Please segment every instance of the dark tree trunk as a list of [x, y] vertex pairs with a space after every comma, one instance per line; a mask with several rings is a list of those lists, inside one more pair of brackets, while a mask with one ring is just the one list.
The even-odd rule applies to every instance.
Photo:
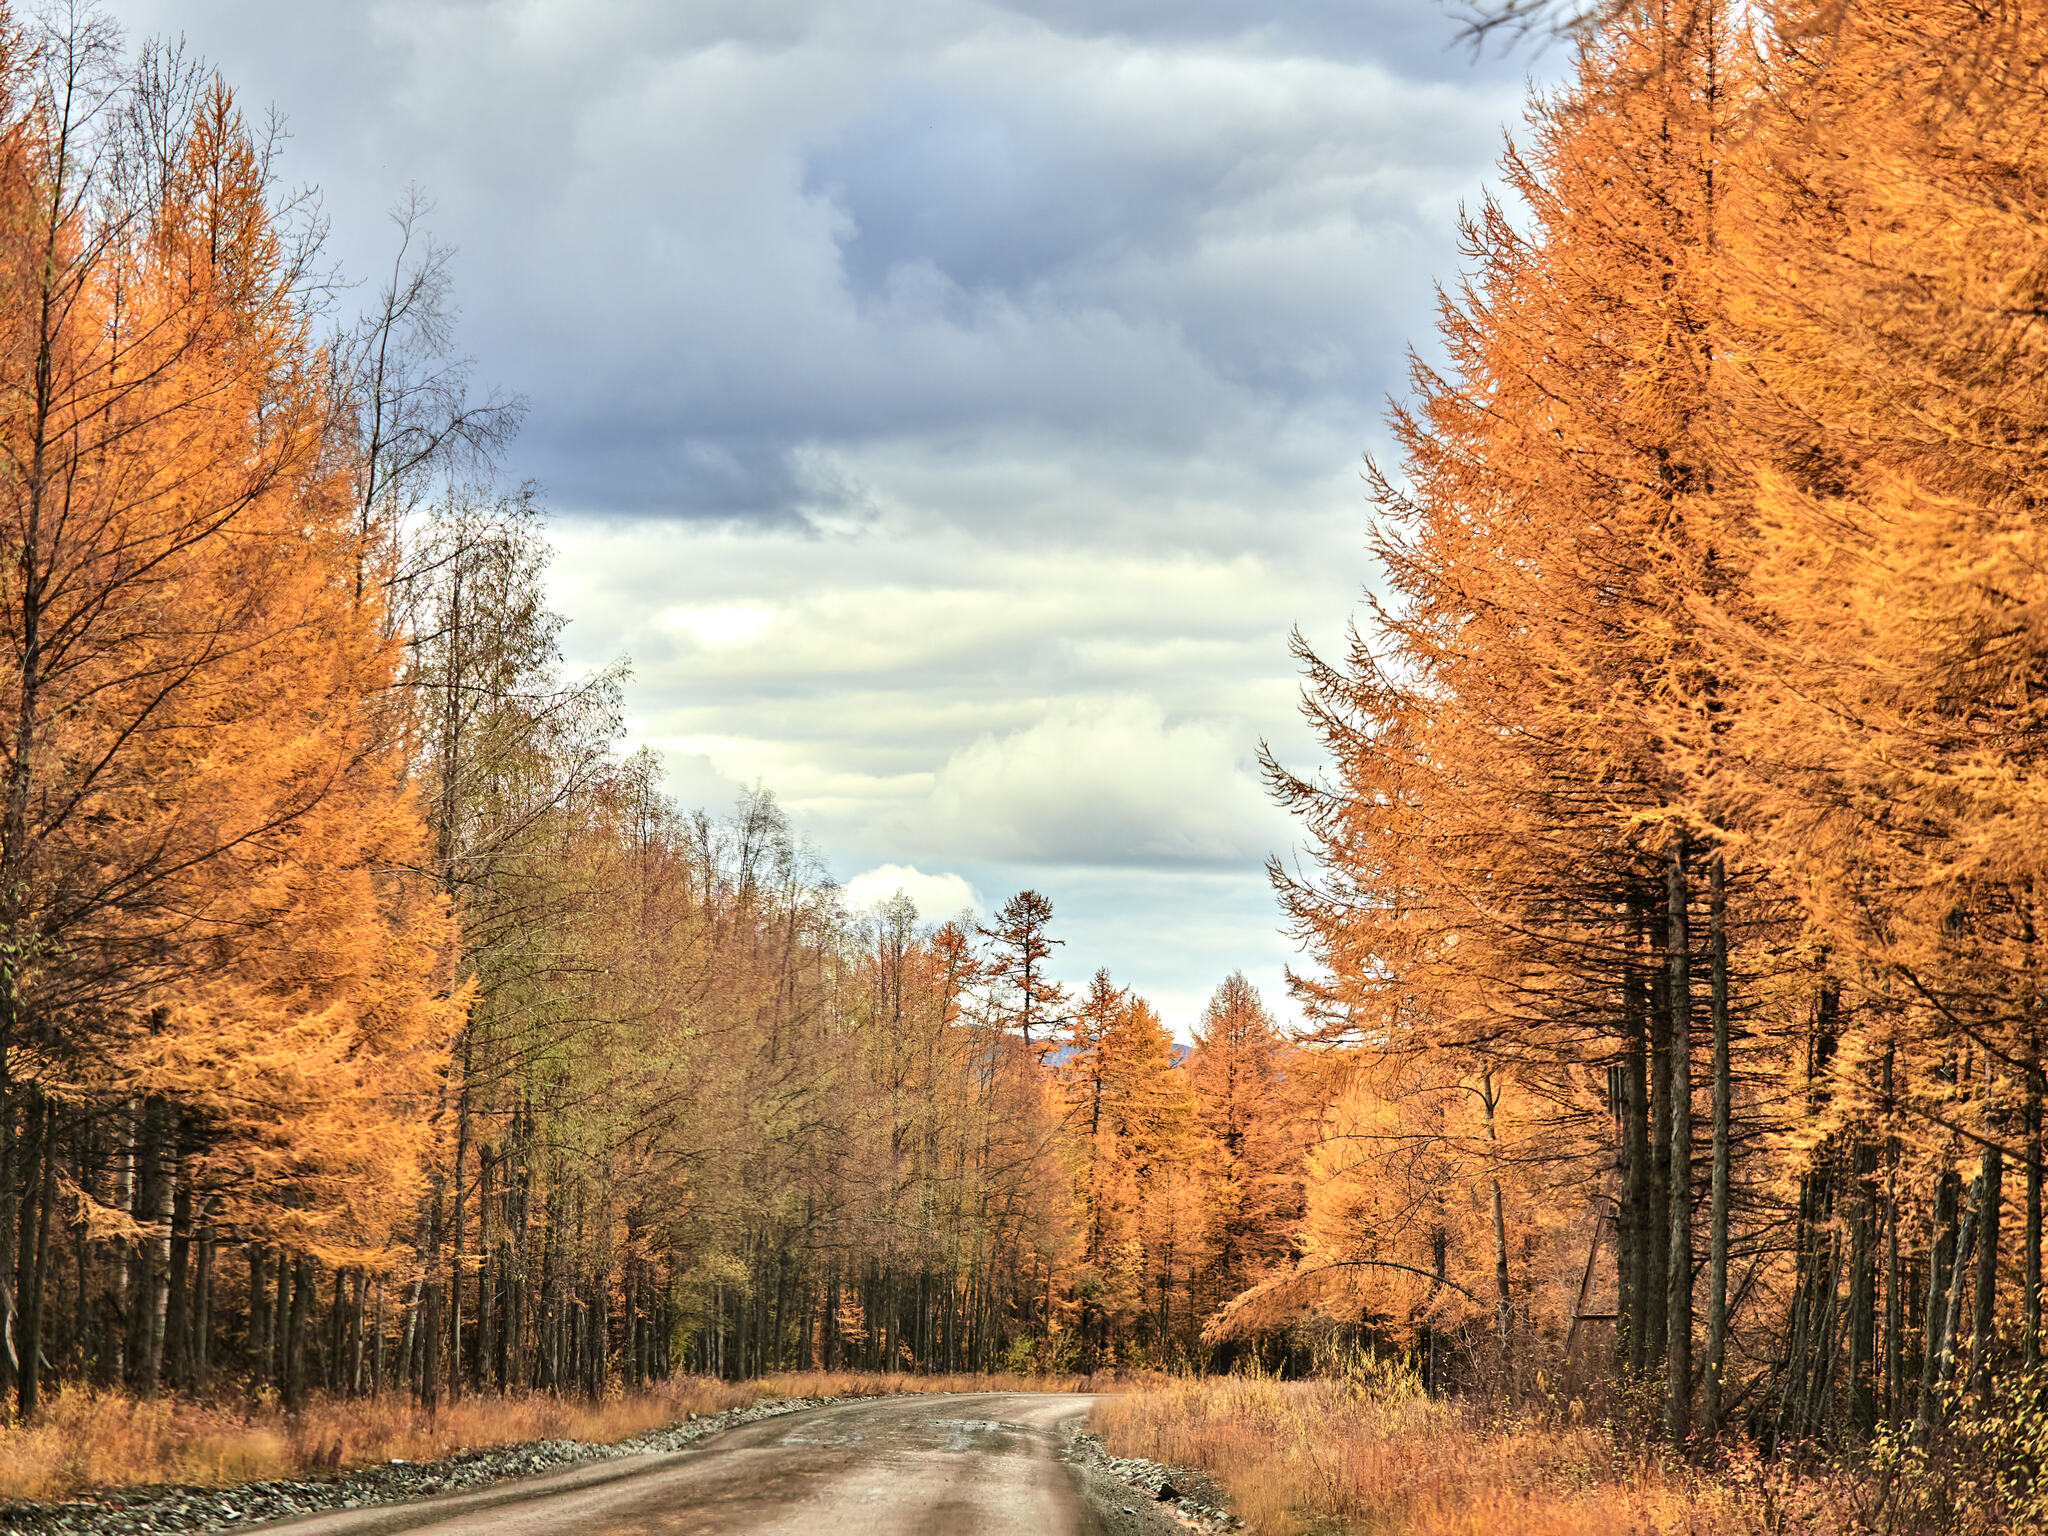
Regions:
[[292, 1278], [290, 1303], [286, 1316], [286, 1332], [283, 1354], [283, 1399], [288, 1408], [296, 1409], [304, 1403], [307, 1386], [306, 1346], [311, 1313], [316, 1303], [317, 1275], [314, 1260], [303, 1253], [289, 1266]]
[[197, 1243], [194, 1320], [190, 1378], [192, 1390], [203, 1396], [211, 1390], [212, 1335], [214, 1326], [216, 1237], [212, 1224], [209, 1220], [202, 1223]]
[[1719, 1434], [1723, 1411], [1723, 1380], [1728, 1322], [1728, 1254], [1732, 1172], [1730, 1130], [1732, 1102], [1724, 859], [1717, 852], [1710, 867], [1710, 1003], [1713, 1040], [1712, 1177], [1710, 1213], [1709, 1289], [1704, 1394], [1705, 1431], [1710, 1436]]
[[20, 1217], [20, 1180], [23, 1174], [19, 1161], [28, 1139], [17, 1135], [14, 1097], [7, 1079], [6, 1047], [15, 1009], [6, 989], [13, 984], [7, 972], [0, 968], [0, 1406], [16, 1395], [20, 1327], [17, 1234]]
[[1943, 1169], [1937, 1175], [1932, 1213], [1923, 1328], [1922, 1367], [1916, 1423], [1923, 1434], [1934, 1424], [1936, 1416], [1936, 1399], [1947, 1288], [1955, 1258], [1959, 1177], [1953, 1170]]
[[[1672, 1143], [1671, 1048], [1669, 969], [1667, 965], [1655, 964], [1650, 972], [1648, 1010], [1650, 1053], [1647, 1065], [1651, 1084], [1649, 1165], [1651, 1219], [1649, 1260], [1646, 1266], [1644, 1382], [1660, 1391], [1666, 1363], [1671, 1220], [1670, 1148]], [[1661, 946], [1652, 946], [1651, 956], [1662, 959]], [[1645, 939], [1649, 938], [1645, 913]]]
[[464, 1283], [466, 1166], [471, 1132], [471, 1113], [469, 1090], [473, 1035], [468, 1027], [463, 1029], [458, 1096], [457, 1133], [452, 1179], [451, 1258], [449, 1268], [449, 1384], [451, 1396], [459, 1396], [464, 1363], [463, 1318]]
[[[1650, 1372], [1652, 1330], [1661, 1333], [1661, 1314], [1653, 1323], [1650, 1308], [1654, 1291], [1649, 1272], [1656, 1246], [1651, 1231], [1653, 1221], [1648, 1038], [1645, 992], [1637, 963], [1637, 945], [1632, 943], [1622, 982], [1625, 1050], [1622, 1066], [1622, 1207], [1617, 1242], [1618, 1314], [1622, 1360], [1632, 1376], [1640, 1380]], [[1640, 928], [1640, 912], [1632, 909], [1631, 925]]]
[[2042, 1149], [2042, 1073], [2037, 1066], [2029, 1070], [2025, 1120], [2026, 1142], [2026, 1204], [2023, 1265], [2024, 1359], [2029, 1372], [2041, 1363], [2042, 1303], [2043, 1160]]
[[477, 1222], [477, 1252], [475, 1357], [472, 1375], [476, 1386], [480, 1391], [490, 1384], [496, 1347], [495, 1332], [495, 1271], [491, 1261], [494, 1188], [496, 1160], [489, 1147], [478, 1147], [479, 1188]]
[[[1900, 1248], [1900, 1205], [1897, 1186], [1900, 1149], [1897, 1137], [1887, 1134], [1884, 1150], [1885, 1166], [1884, 1217], [1885, 1231], [1885, 1310], [1884, 1343], [1885, 1402], [1888, 1420], [1895, 1434], [1904, 1427], [1906, 1391], [1904, 1343], [1906, 1278], [1903, 1271]], [[1883, 1104], [1888, 1123], [1894, 1111], [1894, 1049], [1887, 1046], [1882, 1071]]]
[[1670, 1165], [1670, 1249], [1668, 1263], [1665, 1430], [1674, 1445], [1683, 1445], [1690, 1439], [1692, 1427], [1691, 1382], [1692, 1341], [1691, 1172], [1692, 1121], [1690, 1035], [1690, 963], [1685, 839], [1682, 834], [1674, 837], [1667, 866], [1669, 983], [1672, 1025], [1670, 1066], [1672, 1114]]
[[1971, 1279], [1972, 1261], [1984, 1216], [1984, 1182], [1981, 1176], [1972, 1182], [1971, 1198], [1963, 1218], [1952, 1270], [1940, 1340], [1935, 1407], [1937, 1424], [1945, 1413], [1952, 1386], [1954, 1367], [1958, 1352], [1958, 1340], [1963, 1320], [1962, 1301]]
[[25, 1090], [26, 1104], [16, 1173], [18, 1180], [14, 1218], [9, 1224], [15, 1261], [9, 1281], [10, 1343], [17, 1379], [18, 1411], [25, 1420], [35, 1412], [38, 1398], [38, 1374], [28, 1338], [27, 1315], [33, 1283], [34, 1239], [38, 1216], [36, 1194], [40, 1186], [46, 1106], [32, 1087]]
[[[167, 1301], [164, 1346], [164, 1379], [174, 1391], [190, 1387], [192, 1203], [188, 1180], [178, 1176], [184, 1160], [182, 1145], [179, 1159], [171, 1165], [174, 1188], [172, 1192]], [[174, 1116], [181, 1142], [184, 1135], [182, 1113]]]
[[423, 1263], [425, 1298], [420, 1338], [421, 1352], [417, 1377], [419, 1397], [432, 1414], [439, 1402], [441, 1382], [441, 1357], [442, 1328], [440, 1285], [440, 1226], [441, 1190], [437, 1176], [430, 1186], [427, 1215], [427, 1255]]
[[39, 1386], [43, 1363], [42, 1334], [46, 1303], [51, 1217], [55, 1201], [56, 1165], [52, 1140], [54, 1112], [45, 1107], [39, 1180], [35, 1202], [37, 1216], [32, 1260], [22, 1307], [22, 1326], [20, 1354], [20, 1403], [23, 1418], [33, 1416], [39, 1405]]
[[1849, 1361], [1852, 1423], [1859, 1436], [1869, 1436], [1877, 1423], [1876, 1322], [1878, 1191], [1876, 1182], [1877, 1148], [1865, 1138], [1854, 1143], [1853, 1164], [1854, 1175], [1849, 1298]]
[[365, 1345], [364, 1330], [367, 1276], [362, 1267], [358, 1266], [352, 1270], [350, 1279], [348, 1364], [345, 1390], [352, 1396], [363, 1392]]
[[246, 1246], [249, 1275], [249, 1312], [245, 1349], [252, 1390], [260, 1391], [271, 1382], [269, 1294], [267, 1282], [266, 1250], [261, 1244], [250, 1242]]
[[442, 1335], [439, 1280], [425, 1282], [424, 1318], [421, 1327], [421, 1343], [422, 1357], [418, 1376], [419, 1396], [432, 1415], [439, 1403], [441, 1370], [440, 1348]]
[[170, 1219], [175, 1168], [170, 1107], [159, 1097], [143, 1101], [135, 1218], [156, 1233], [138, 1243], [135, 1306], [133, 1378], [139, 1396], [154, 1397], [161, 1382], [169, 1297]]
[[1983, 1148], [1979, 1178], [1981, 1188], [1977, 1225], [1977, 1265], [1970, 1363], [1970, 1384], [1988, 1398], [1991, 1381], [1994, 1321], [2003, 1180], [2003, 1153], [1994, 1146]]

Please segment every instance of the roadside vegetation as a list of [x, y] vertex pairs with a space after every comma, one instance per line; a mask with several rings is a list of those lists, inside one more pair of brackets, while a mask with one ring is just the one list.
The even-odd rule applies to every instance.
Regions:
[[2034, 1401], [1958, 1406], [1940, 1455], [1887, 1436], [1863, 1453], [1763, 1456], [1745, 1440], [1730, 1439], [1707, 1458], [1687, 1459], [1611, 1418], [1587, 1419], [1583, 1403], [1538, 1400], [1510, 1413], [1477, 1397], [1432, 1398], [1410, 1372], [1399, 1369], [1290, 1381], [1261, 1376], [1191, 1377], [1134, 1384], [1095, 1406], [1091, 1424], [1113, 1453], [1203, 1471], [1223, 1489], [1253, 1536], [1750, 1536], [2011, 1536], [2048, 1529], [2048, 1496], [2034, 1478], [2048, 1440], [2048, 1414]]
[[636, 1394], [617, 1393], [599, 1402], [538, 1392], [466, 1397], [432, 1411], [405, 1394], [349, 1399], [317, 1395], [295, 1411], [284, 1410], [273, 1397], [253, 1404], [207, 1403], [167, 1396], [138, 1401], [132, 1394], [70, 1387], [56, 1394], [33, 1422], [0, 1427], [0, 1500], [55, 1501], [102, 1489], [154, 1484], [221, 1486], [269, 1478], [321, 1476], [396, 1459], [424, 1462], [460, 1451], [552, 1439], [607, 1443], [685, 1419], [785, 1398], [843, 1398], [918, 1393], [1009, 1391], [1054, 1392], [1098, 1389], [1084, 1377], [827, 1372], [799, 1372], [740, 1382], [693, 1376], [675, 1376]]
[[1430, 1398], [1413, 1383], [1231, 1376], [1179, 1379], [1098, 1404], [1092, 1422], [1112, 1452], [1200, 1470], [1217, 1480], [1254, 1536], [1335, 1529], [1370, 1536], [1621, 1536], [1740, 1531], [1731, 1490], [1641, 1450], [1626, 1450], [1603, 1426], [1524, 1424], [1491, 1419], [1472, 1401]]

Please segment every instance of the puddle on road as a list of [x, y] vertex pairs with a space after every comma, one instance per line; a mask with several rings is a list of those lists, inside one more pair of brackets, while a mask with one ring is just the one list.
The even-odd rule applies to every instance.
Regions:
[[1024, 1431], [1022, 1426], [1006, 1422], [966, 1419], [935, 1419], [928, 1421], [931, 1428], [942, 1433], [945, 1441], [940, 1448], [949, 1451], [967, 1451], [979, 1449], [1008, 1450], [1009, 1444], [991, 1445], [988, 1440], [999, 1437], [1006, 1443]]
[[792, 1430], [783, 1435], [779, 1443], [787, 1445], [811, 1445], [835, 1447], [859, 1444], [866, 1438], [858, 1429], [841, 1429], [826, 1425], [814, 1425]]
[[983, 1452], [1007, 1453], [1016, 1449], [1018, 1438], [1028, 1433], [1024, 1426], [1009, 1422], [959, 1418], [921, 1420], [912, 1424], [859, 1427], [825, 1422], [794, 1427], [781, 1437], [779, 1444], [838, 1449], [862, 1444], [883, 1455], [904, 1451]]

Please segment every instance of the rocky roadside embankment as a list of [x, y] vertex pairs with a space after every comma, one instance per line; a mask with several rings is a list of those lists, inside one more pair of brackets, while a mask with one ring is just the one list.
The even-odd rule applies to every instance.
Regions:
[[118, 1490], [60, 1504], [0, 1503], [0, 1536], [133, 1536], [219, 1530], [327, 1511], [383, 1505], [466, 1490], [575, 1465], [635, 1455], [672, 1452], [733, 1427], [835, 1401], [829, 1398], [794, 1398], [767, 1401], [712, 1415], [696, 1417], [614, 1443], [549, 1440], [462, 1451], [433, 1461], [385, 1463], [323, 1479], [278, 1479], [220, 1488], [162, 1484]]
[[1145, 1532], [1163, 1528], [1162, 1515], [1175, 1527], [1203, 1532], [1205, 1536], [1221, 1536], [1241, 1530], [1243, 1522], [1229, 1512], [1224, 1492], [1203, 1474], [1142, 1459], [1113, 1456], [1100, 1437], [1071, 1426], [1065, 1433], [1060, 1457], [1077, 1471], [1089, 1500], [1117, 1536], [1126, 1531]]

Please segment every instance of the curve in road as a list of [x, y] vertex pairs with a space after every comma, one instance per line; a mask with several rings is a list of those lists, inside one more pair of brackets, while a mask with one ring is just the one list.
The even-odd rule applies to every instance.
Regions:
[[494, 1488], [403, 1505], [331, 1513], [260, 1528], [297, 1536], [486, 1536], [919, 1536], [1101, 1536], [1114, 1531], [1162, 1529], [1152, 1510], [1124, 1509], [1078, 1477], [1057, 1455], [1062, 1427], [1086, 1414], [1094, 1399], [1076, 1394], [971, 1394], [858, 1400], [756, 1421], [677, 1453], [626, 1458]]

